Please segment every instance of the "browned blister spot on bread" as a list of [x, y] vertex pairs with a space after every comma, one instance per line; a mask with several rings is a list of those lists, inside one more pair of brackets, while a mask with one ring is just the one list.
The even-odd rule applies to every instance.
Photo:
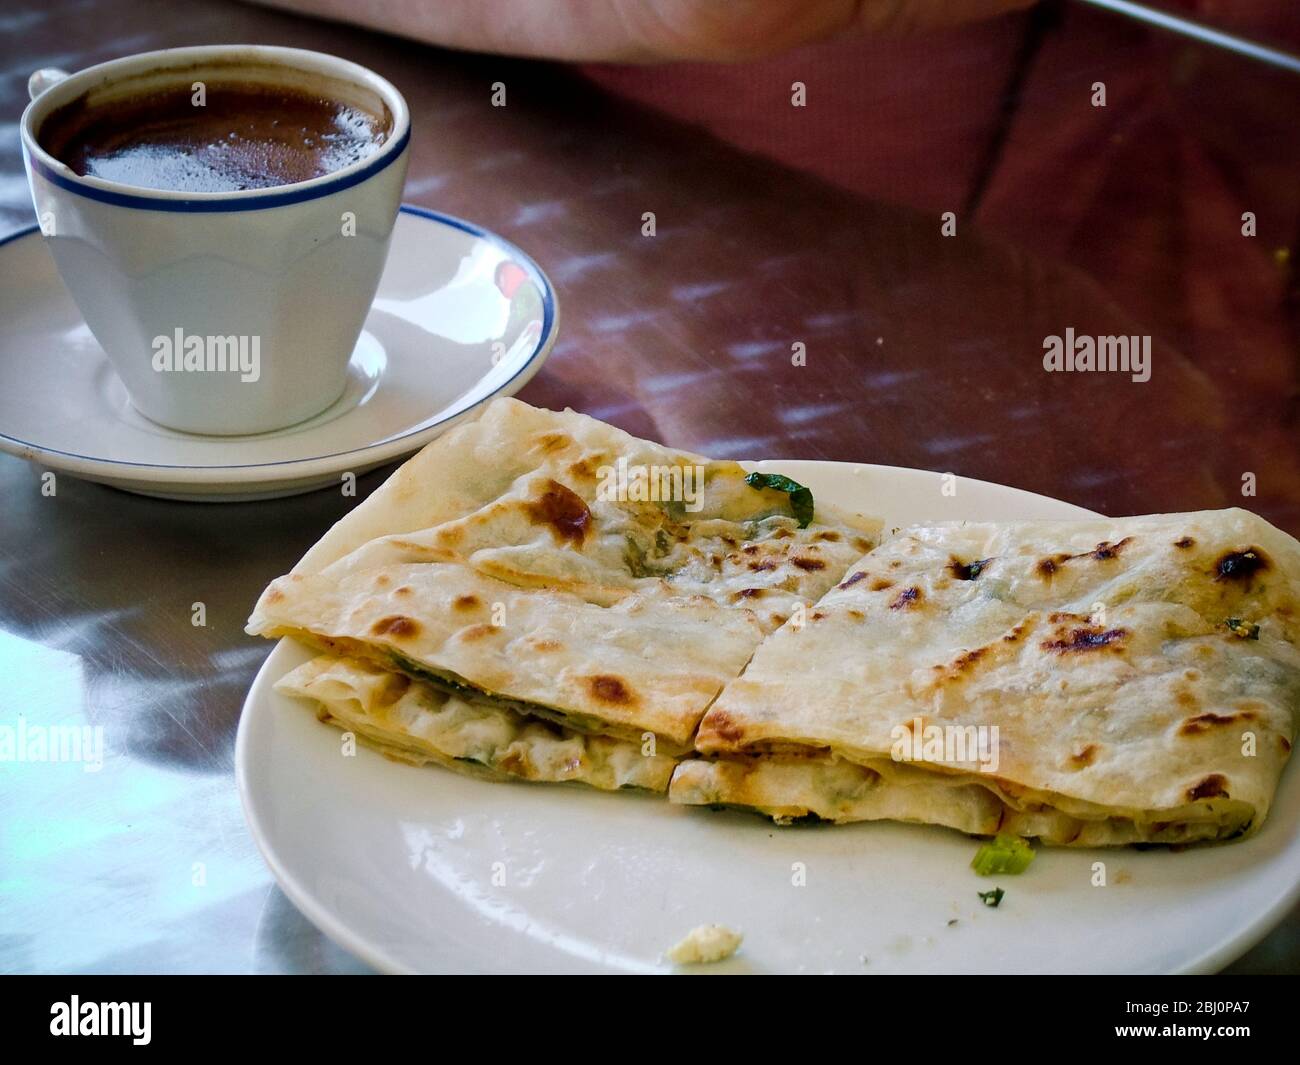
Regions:
[[568, 470], [569, 474], [579, 480], [586, 481], [595, 480], [600, 468], [600, 464], [597, 457], [588, 455], [569, 465]]
[[932, 668], [942, 674], [935, 682], [941, 684], [963, 680], [973, 672], [975, 668], [989, 653], [989, 647], [979, 647], [963, 652], [946, 665], [936, 665]]
[[791, 559], [792, 565], [805, 571], [814, 572], [825, 568], [825, 562], [819, 559], [802, 556], [796, 556]]
[[948, 569], [952, 576], [961, 581], [975, 581], [991, 560], [987, 559], [977, 560], [970, 562], [964, 562], [953, 556], [949, 561]]
[[274, 604], [282, 601], [286, 598], [284, 594], [278, 587], [272, 586], [266, 593], [264, 600], [267, 604]]
[[371, 627], [371, 634], [375, 636], [390, 636], [397, 639], [410, 639], [418, 635], [421, 631], [419, 623], [413, 619], [402, 615], [392, 615], [377, 620]]
[[478, 597], [472, 594], [466, 594], [456, 597], [453, 601], [453, 608], [460, 611], [470, 611], [480, 606], [481, 602]]
[[1252, 721], [1256, 719], [1256, 714], [1250, 710], [1244, 710], [1239, 712], [1225, 715], [1221, 715], [1210, 712], [1203, 713], [1184, 721], [1179, 729], [1179, 734], [1185, 736], [1201, 735], [1214, 729], [1240, 722]]
[[950, 684], [956, 684], [969, 679], [979, 667], [990, 668], [997, 660], [1018, 653], [1013, 645], [1019, 642], [1022, 636], [1033, 624], [1033, 618], [1027, 618], [993, 642], [968, 650], [963, 650], [949, 663], [934, 666], [933, 670], [938, 674], [934, 682], [935, 688]]
[[1230, 798], [1227, 788], [1228, 780], [1222, 774], [1210, 774], [1189, 789], [1186, 794], [1188, 801], [1196, 801], [1217, 798]]
[[469, 642], [484, 639], [498, 632], [498, 628], [490, 624], [480, 623], [465, 628], [458, 633], [458, 638], [463, 641]]
[[860, 571], [852, 574], [837, 586], [840, 589], [846, 589], [867, 577], [867, 573]]
[[1072, 556], [1065, 554], [1058, 554], [1040, 559], [1035, 566], [1035, 570], [1041, 578], [1049, 580], [1053, 577], [1062, 565], [1070, 560]]
[[743, 728], [739, 725], [725, 711], [718, 710], [708, 713], [705, 722], [707, 732], [729, 743], [737, 743], [744, 735]]
[[1129, 632], [1123, 628], [1105, 629], [1099, 626], [1089, 624], [1072, 627], [1060, 627], [1047, 639], [1039, 645], [1043, 650], [1059, 654], [1086, 653], [1107, 650], [1120, 651]]
[[889, 605], [891, 610], [903, 610], [915, 608], [922, 600], [922, 590], [918, 587], [912, 586], [901, 590]]
[[609, 675], [597, 675], [586, 678], [588, 689], [593, 697], [599, 701], [615, 705], [628, 705], [635, 702], [635, 695], [624, 681], [617, 677]]
[[553, 480], [549, 480], [541, 496], [525, 505], [526, 512], [533, 523], [548, 526], [559, 541], [581, 546], [590, 531], [592, 520], [592, 515], [584, 500], [569, 488]]
[[453, 547], [462, 542], [465, 538], [465, 530], [463, 526], [459, 525], [451, 525], [437, 531], [437, 538], [440, 545], [447, 547]]
[[1115, 559], [1125, 547], [1133, 541], [1134, 537], [1128, 536], [1115, 543], [1103, 542], [1097, 544], [1093, 551], [1088, 553], [1086, 557], [1101, 561]]
[[1070, 769], [1082, 769], [1093, 764], [1099, 748], [1094, 744], [1089, 744], [1068, 756], [1067, 763]]
[[549, 454], [563, 449], [573, 442], [567, 434], [557, 431], [550, 431], [540, 434], [532, 440], [532, 449], [543, 454]]
[[1105, 561], [1116, 559], [1120, 554], [1135, 539], [1130, 536], [1113, 543], [1106, 541], [1099, 542], [1092, 550], [1074, 554], [1062, 552], [1043, 557], [1036, 563], [1035, 570], [1042, 579], [1050, 580], [1065, 564], [1075, 560], [1086, 559]]
[[1027, 618], [1026, 620], [1019, 623], [1014, 626], [1005, 634], [1000, 639], [1005, 643], [1011, 644], [1019, 642], [1023, 637], [1033, 626], [1034, 622], [1032, 618]]
[[1243, 549], [1227, 552], [1215, 562], [1215, 580], [1239, 582], [1248, 587], [1255, 575], [1268, 569], [1270, 565], [1268, 557], [1260, 548], [1252, 546]]

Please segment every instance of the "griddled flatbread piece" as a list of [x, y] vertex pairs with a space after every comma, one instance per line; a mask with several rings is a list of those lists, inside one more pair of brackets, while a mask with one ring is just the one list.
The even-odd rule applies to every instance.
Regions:
[[709, 463], [696, 467], [713, 483], [739, 480], [750, 506], [735, 519], [698, 516], [673, 505], [582, 497], [577, 490], [544, 474], [522, 477], [507, 494], [465, 517], [428, 530], [371, 541], [353, 556], [353, 565], [371, 565], [397, 561], [459, 561], [484, 574], [519, 586], [566, 590], [593, 602], [612, 603], [629, 594], [703, 595], [770, 615], [788, 613], [796, 602], [811, 603], [832, 587], [856, 559], [877, 542], [878, 522], [831, 517], [824, 510], [805, 528], [786, 512], [789, 497], [744, 486], [742, 469], [730, 463]]
[[[558, 412], [537, 408], [511, 398], [500, 398], [487, 405], [477, 418], [451, 429], [406, 462], [366, 500], [333, 526], [294, 568], [294, 572], [317, 572], [374, 539], [430, 528], [464, 518], [496, 502], [532, 501], [537, 520], [523, 533], [495, 539], [481, 532], [475, 537], [478, 547], [523, 544], [543, 525], [558, 533], [571, 549], [591, 544], [586, 536], [578, 538], [580, 516], [564, 517], [573, 505], [564, 497], [547, 499], [545, 489], [550, 481], [563, 485], [590, 506], [606, 488], [621, 488], [626, 510], [663, 510], [666, 516], [649, 521], [651, 537], [667, 524], [672, 533], [684, 522], [719, 520], [736, 524], [793, 512], [787, 495], [771, 489], [756, 490], [745, 483], [743, 470], [736, 462], [721, 462], [632, 436], [616, 427], [570, 410]], [[859, 553], [878, 540], [880, 523], [818, 503], [819, 523], [870, 541]], [[704, 467], [703, 485], [682, 481], [696, 467]], [[690, 494], [692, 499], [661, 499], [665, 485], [679, 496]], [[654, 561], [655, 549], [643, 544], [638, 547]], [[599, 541], [612, 531], [601, 528]]]
[[388, 535], [425, 529], [465, 516], [506, 493], [520, 476], [542, 473], [558, 477], [587, 450], [614, 450], [644, 464], [668, 463], [675, 454], [692, 460], [695, 456], [636, 438], [602, 422], [570, 411], [554, 412], [505, 397], [489, 402], [478, 416], [450, 429], [408, 460], [362, 503], [334, 525], [296, 564], [294, 572], [317, 572], [371, 540]]
[[[584, 500], [566, 487], [545, 477], [522, 479], [511, 494], [466, 517], [430, 529], [375, 539], [322, 571], [334, 575], [378, 572], [387, 567], [410, 565], [457, 565], [519, 588], [567, 592], [594, 604], [613, 605], [623, 598], [710, 598], [722, 607], [751, 612], [768, 631], [777, 629], [799, 605], [810, 605], [836, 583], [877, 537], [858, 525], [811, 523], [802, 529], [794, 517], [768, 511], [771, 503], [754, 491], [754, 518], [742, 522], [723, 519], [677, 520], [659, 505]], [[311, 571], [295, 570], [293, 576], [311, 576]]]
[[[1300, 700], [1300, 547], [1293, 538], [1243, 510], [1084, 521], [946, 524], [908, 528], [862, 559], [797, 627], [793, 621], [762, 645], [744, 674], [723, 692], [701, 723], [696, 748], [711, 755], [823, 751], [883, 775], [898, 754], [912, 758], [908, 766], [979, 785], [1002, 802], [1002, 829], [1061, 843], [1185, 842], [1254, 832], [1263, 823], [1296, 734]], [[852, 804], [838, 807], [816, 779], [779, 782], [765, 775], [762, 807], [827, 811], [833, 819], [856, 819]], [[996, 766], [943, 741], [926, 754], [928, 737], [966, 737], [997, 727]], [[742, 793], [718, 770], [710, 802]], [[669, 794], [693, 802], [702, 769], [690, 768], [691, 791], [677, 787]]]
[[588, 733], [606, 734], [640, 743], [645, 732], [655, 733], [671, 751], [687, 749], [700, 716], [722, 686], [741, 671], [764, 632], [752, 612], [725, 607], [708, 598], [626, 596], [613, 606], [595, 605], [569, 593], [514, 587], [455, 563], [402, 563], [350, 571], [343, 563], [317, 574], [292, 574], [276, 580], [264, 594], [251, 623], [253, 630], [269, 637], [292, 636], [320, 650], [366, 660], [379, 667], [402, 672], [468, 698], [484, 699]]
[[[686, 750], [701, 715], [724, 683], [738, 674], [763, 636], [824, 594], [877, 539], [880, 523], [818, 505], [810, 515], [788, 492], [750, 486], [737, 463], [715, 462], [642, 441], [580, 414], [539, 411], [514, 401], [497, 401], [481, 417], [430, 445], [329, 534], [287, 575], [271, 583], [254, 610], [247, 631], [270, 637], [292, 635], [317, 648], [398, 670], [471, 699], [489, 700], [587, 732], [635, 740], [652, 731], [673, 751]], [[439, 518], [431, 529], [412, 525]]]
[[835, 584], [851, 563], [879, 540], [880, 522], [818, 503], [813, 520], [801, 526], [788, 493], [747, 485], [745, 471], [736, 462], [716, 461], [642, 440], [582, 414], [539, 410], [510, 398], [492, 402], [477, 421], [455, 428], [420, 452], [307, 553], [292, 572], [309, 575], [349, 557], [352, 570], [408, 562], [460, 562], [487, 576], [520, 586], [568, 591], [592, 602], [610, 604], [631, 593], [664, 597], [702, 595], [755, 613], [767, 628], [776, 628], [801, 604], [809, 604]]
[[320, 656], [294, 669], [274, 685], [279, 692], [313, 701], [321, 719], [355, 735], [365, 744], [394, 759], [416, 765], [435, 764], [485, 779], [584, 784], [606, 790], [634, 788], [665, 792], [675, 760], [664, 755], [644, 754], [642, 746], [605, 737], [584, 735], [501, 707], [486, 707], [440, 692], [428, 685], [354, 659]]

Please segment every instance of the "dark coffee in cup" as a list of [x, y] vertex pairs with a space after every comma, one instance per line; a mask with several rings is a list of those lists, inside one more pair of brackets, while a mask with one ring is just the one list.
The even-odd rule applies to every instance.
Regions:
[[199, 193], [227, 192], [278, 186], [309, 180], [344, 168], [374, 153], [392, 133], [392, 117], [383, 106], [373, 108], [327, 93], [328, 86], [262, 82], [240, 78], [237, 71], [203, 82], [180, 80], [133, 94], [98, 98], [89, 94], [53, 112], [41, 125], [37, 139], [44, 149], [77, 173], [138, 187]]

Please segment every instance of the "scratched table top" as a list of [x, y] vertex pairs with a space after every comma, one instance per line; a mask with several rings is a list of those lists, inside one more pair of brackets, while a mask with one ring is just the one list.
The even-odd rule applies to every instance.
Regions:
[[[1250, 61], [1180, 44], [1112, 18], [1059, 9], [947, 34], [937, 43], [854, 43], [741, 68], [587, 69], [451, 53], [361, 30], [220, 2], [10, 0], [0, 18], [0, 237], [32, 223], [17, 133], [28, 73], [168, 46], [239, 41], [293, 45], [341, 54], [387, 75], [411, 101], [415, 129], [406, 200], [477, 221], [523, 246], [553, 277], [565, 311], [558, 347], [520, 397], [542, 406], [571, 406], [637, 433], [721, 457], [841, 459], [926, 468], [1006, 483], [1114, 515], [1242, 504], [1300, 534], [1299, 308], [1291, 252], [1300, 229], [1300, 85]], [[256, 594], [357, 501], [330, 490], [272, 502], [215, 506], [155, 501], [61, 476], [55, 497], [42, 496], [38, 467], [0, 455], [0, 721], [103, 726], [103, 766], [0, 763], [0, 971], [358, 972], [365, 968], [318, 933], [279, 892], [245, 830], [234, 783], [233, 746], [243, 695], [269, 648], [241, 631]], [[1151, 378], [1043, 371], [1043, 339], [1069, 328], [1079, 335], [1151, 335]], [[803, 69], [810, 95], [855, 116], [852, 137], [835, 135], [836, 114], [809, 117], [804, 141], [782, 141], [786, 113], [764, 125], [756, 99]], [[1300, 972], [1300, 910], [1229, 969], [1233, 972]], [[1095, 81], [1111, 90], [1106, 113], [1086, 105]], [[491, 107], [492, 83], [508, 85], [509, 106]], [[976, 70], [993, 80], [978, 93], [962, 84]], [[1245, 211], [1258, 215], [1258, 235], [1242, 236]], [[361, 478], [361, 499], [392, 470]], [[944, 236], [940, 214], [951, 208], [958, 233]], [[641, 235], [645, 211], [657, 216], [654, 239]], [[193, 603], [206, 603], [206, 625], [191, 625]], [[793, 344], [804, 344], [807, 365], [791, 365]]]

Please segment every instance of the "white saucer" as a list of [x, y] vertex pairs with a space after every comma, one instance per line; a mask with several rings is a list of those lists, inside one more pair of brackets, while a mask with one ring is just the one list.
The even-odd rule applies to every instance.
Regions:
[[359, 473], [413, 452], [493, 396], [514, 394], [537, 372], [555, 342], [559, 310], [552, 285], [534, 261], [512, 244], [463, 220], [403, 205], [377, 295], [352, 358], [347, 389], [334, 405], [310, 420], [277, 432], [244, 437], [201, 436], [169, 430], [139, 415], [69, 296], [35, 225], [0, 242], [0, 449], [35, 461], [41, 466], [142, 494], [185, 500], [237, 501], [290, 495], [337, 483], [344, 472]]

